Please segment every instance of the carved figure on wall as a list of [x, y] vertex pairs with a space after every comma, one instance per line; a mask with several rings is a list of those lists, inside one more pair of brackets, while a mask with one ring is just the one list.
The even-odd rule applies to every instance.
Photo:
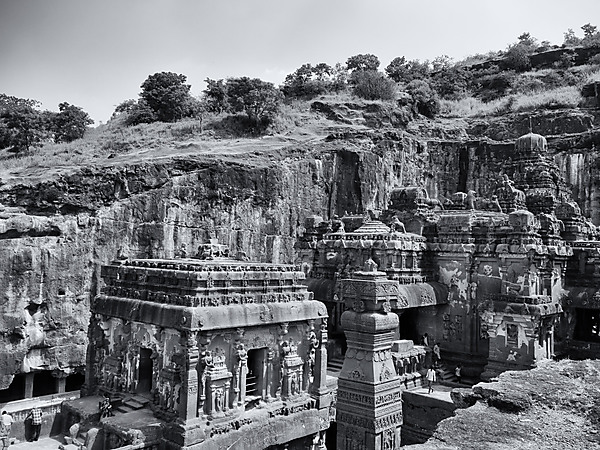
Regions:
[[493, 269], [491, 265], [489, 264], [485, 264], [483, 267], [483, 273], [482, 273], [484, 276], [491, 277], [493, 272]]
[[497, 195], [492, 195], [490, 204], [489, 205], [490, 210], [495, 212], [499, 212], [502, 213], [503, 211], [500, 205], [499, 200]]
[[224, 411], [223, 400], [223, 394], [222, 389], [216, 389], [215, 392], [215, 411], [218, 412], [222, 412]]
[[466, 200], [466, 209], [470, 210], [474, 210], [475, 208], [475, 203], [476, 199], [475, 195], [475, 191], [471, 190], [470, 189], [467, 193]]
[[394, 217], [394, 219], [390, 225], [390, 228], [392, 232], [402, 233], [406, 233], [405, 225], [397, 218], [399, 217]]

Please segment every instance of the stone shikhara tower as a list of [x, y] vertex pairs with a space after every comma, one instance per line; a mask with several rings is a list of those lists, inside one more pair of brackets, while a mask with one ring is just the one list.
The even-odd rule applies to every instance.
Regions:
[[394, 300], [398, 293], [398, 282], [387, 279], [385, 273], [377, 271], [377, 265], [370, 259], [365, 265], [365, 270], [355, 273], [353, 278], [343, 281], [342, 288], [345, 304], [348, 309], [342, 316], [342, 324], [345, 331], [348, 346], [343, 366], [338, 379], [337, 410], [337, 447], [340, 450], [394, 449], [400, 446], [400, 428], [402, 421], [401, 382], [394, 367], [391, 348], [399, 322], [397, 314], [391, 312], [390, 300]]

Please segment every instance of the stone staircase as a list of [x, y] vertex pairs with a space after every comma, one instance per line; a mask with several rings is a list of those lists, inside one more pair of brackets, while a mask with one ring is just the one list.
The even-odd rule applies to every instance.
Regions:
[[344, 360], [344, 357], [336, 357], [338, 358], [333, 358], [329, 360], [327, 364], [327, 368], [328, 372], [337, 373], [341, 372]]
[[119, 406], [113, 409], [113, 411], [116, 415], [117, 413], [124, 414], [145, 408], [148, 403], [149, 403], [149, 399], [139, 395], [132, 395], [124, 398]]
[[441, 363], [436, 370], [438, 378], [438, 383], [446, 385], [458, 385], [458, 379], [454, 372], [454, 368], [448, 368], [445, 364]]

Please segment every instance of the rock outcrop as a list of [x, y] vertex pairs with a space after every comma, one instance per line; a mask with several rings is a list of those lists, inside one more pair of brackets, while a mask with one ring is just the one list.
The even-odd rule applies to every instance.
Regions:
[[407, 447], [412, 450], [457, 449], [530, 449], [545, 448], [568, 449], [585, 449], [600, 448], [600, 438], [599, 431], [600, 417], [596, 406], [600, 400], [598, 385], [600, 381], [600, 363], [596, 361], [576, 361], [565, 360], [558, 362], [549, 361], [537, 368], [529, 371], [505, 372], [494, 383], [481, 383], [473, 387], [470, 394], [463, 389], [453, 392], [453, 398], [460, 409], [456, 410], [455, 416], [441, 421], [433, 436], [426, 443]]

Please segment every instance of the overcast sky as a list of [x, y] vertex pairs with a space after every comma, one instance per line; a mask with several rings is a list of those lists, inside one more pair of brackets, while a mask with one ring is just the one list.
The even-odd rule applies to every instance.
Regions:
[[257, 77], [279, 85], [286, 75], [305, 63], [344, 63], [349, 56], [371, 52], [379, 57], [382, 70], [396, 56], [423, 60], [446, 54], [458, 61], [472, 54], [504, 49], [526, 31], [539, 40], [562, 45], [564, 31], [571, 28], [582, 37], [581, 25], [589, 23], [600, 26], [600, 0], [234, 0], [0, 0], [0, 93], [39, 100], [45, 109], [57, 110], [62, 101], [83, 107], [97, 123], [108, 119], [117, 104], [129, 98], [137, 98], [142, 82], [151, 74], [162, 71], [186, 74], [194, 95], [201, 94], [206, 77], [216, 79], [237, 76]]

